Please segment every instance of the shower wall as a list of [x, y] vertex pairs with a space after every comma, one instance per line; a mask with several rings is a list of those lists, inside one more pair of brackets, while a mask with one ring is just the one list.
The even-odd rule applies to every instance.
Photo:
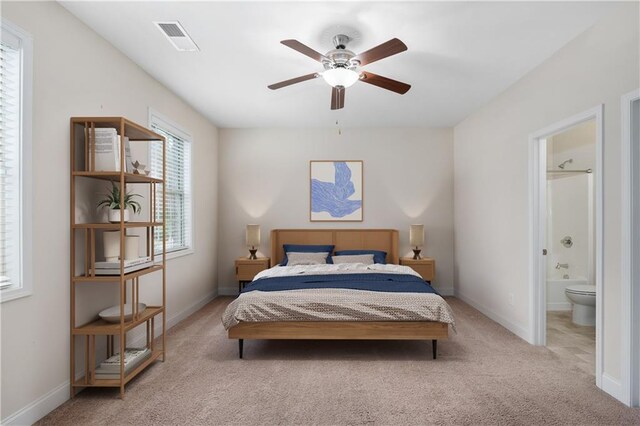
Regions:
[[[547, 310], [570, 310], [571, 306], [563, 291], [569, 285], [576, 284], [577, 280], [594, 285], [595, 258], [594, 241], [595, 230], [593, 218], [595, 205], [594, 198], [595, 148], [595, 123], [590, 121], [547, 139], [547, 169], [557, 172], [547, 174], [547, 301]], [[570, 248], [563, 245], [562, 241], [565, 237], [570, 237], [573, 244]], [[562, 173], [568, 171], [592, 169], [593, 173]], [[568, 268], [556, 268], [557, 264], [566, 264]], [[564, 169], [557, 167], [565, 161]]]
[[573, 159], [573, 163], [567, 163], [564, 170], [595, 169], [595, 136], [596, 128], [594, 120], [590, 120], [547, 139], [547, 170], [559, 170], [558, 165], [569, 159]]

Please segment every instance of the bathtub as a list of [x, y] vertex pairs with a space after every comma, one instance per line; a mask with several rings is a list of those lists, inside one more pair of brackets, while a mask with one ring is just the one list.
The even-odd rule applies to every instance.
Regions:
[[561, 279], [551, 278], [547, 279], [546, 304], [546, 311], [571, 311], [571, 304], [565, 294], [565, 290], [568, 286], [575, 285], [585, 285], [589, 283], [586, 278], [577, 277], [579, 278]]

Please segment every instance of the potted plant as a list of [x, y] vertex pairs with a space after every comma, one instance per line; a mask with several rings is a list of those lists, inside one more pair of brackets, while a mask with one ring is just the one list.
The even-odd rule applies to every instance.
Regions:
[[[108, 217], [109, 222], [116, 223], [120, 222], [120, 217], [121, 197], [120, 186], [113, 182], [112, 183], [112, 187], [110, 193], [106, 194], [105, 198], [100, 201], [97, 208], [109, 206]], [[133, 199], [135, 197], [142, 197], [138, 194], [133, 194], [127, 191], [124, 196], [124, 222], [129, 222], [129, 207], [135, 213], [140, 213], [142, 208], [139, 202]]]

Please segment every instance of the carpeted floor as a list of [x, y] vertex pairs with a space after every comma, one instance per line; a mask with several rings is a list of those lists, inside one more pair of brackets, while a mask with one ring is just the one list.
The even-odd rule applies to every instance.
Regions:
[[595, 387], [593, 377], [544, 348], [531, 346], [456, 298], [448, 299], [456, 315], [458, 334], [439, 345], [439, 359], [431, 360], [431, 342], [307, 341], [245, 341], [245, 360], [237, 359], [237, 342], [228, 340], [219, 318], [231, 298], [219, 298], [171, 330], [168, 339], [168, 357], [166, 363], [157, 363], [128, 385], [125, 401], [119, 399], [117, 390], [87, 389], [40, 421], [42, 425], [57, 424], [143, 425], [158, 424], [192, 425], [351, 424], [371, 423], [385, 425], [414, 424], [640, 424], [640, 410], [627, 408]]

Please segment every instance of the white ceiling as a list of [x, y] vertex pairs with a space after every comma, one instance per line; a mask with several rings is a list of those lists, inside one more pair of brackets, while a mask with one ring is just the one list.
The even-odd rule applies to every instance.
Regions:
[[[612, 3], [578, 2], [549, 3], [451, 2], [362, 2], [358, 3], [336, 2], [290, 3], [262, 2], [65, 2], [61, 4], [147, 71], [220, 127], [280, 127], [331, 126], [338, 119], [342, 126], [452, 126], [489, 101], [594, 23], [612, 7]], [[406, 43], [408, 51], [366, 66], [366, 70], [411, 84], [411, 90], [403, 96], [360, 82], [347, 90], [344, 110], [330, 111], [330, 88], [321, 78], [274, 91], [267, 89], [268, 84], [322, 70], [319, 63], [278, 43], [284, 39], [296, 39], [322, 53], [332, 48], [331, 37], [339, 29], [360, 36], [348, 47], [358, 53], [395, 37]], [[151, 22], [178, 19], [201, 49], [198, 53], [176, 51]]]

